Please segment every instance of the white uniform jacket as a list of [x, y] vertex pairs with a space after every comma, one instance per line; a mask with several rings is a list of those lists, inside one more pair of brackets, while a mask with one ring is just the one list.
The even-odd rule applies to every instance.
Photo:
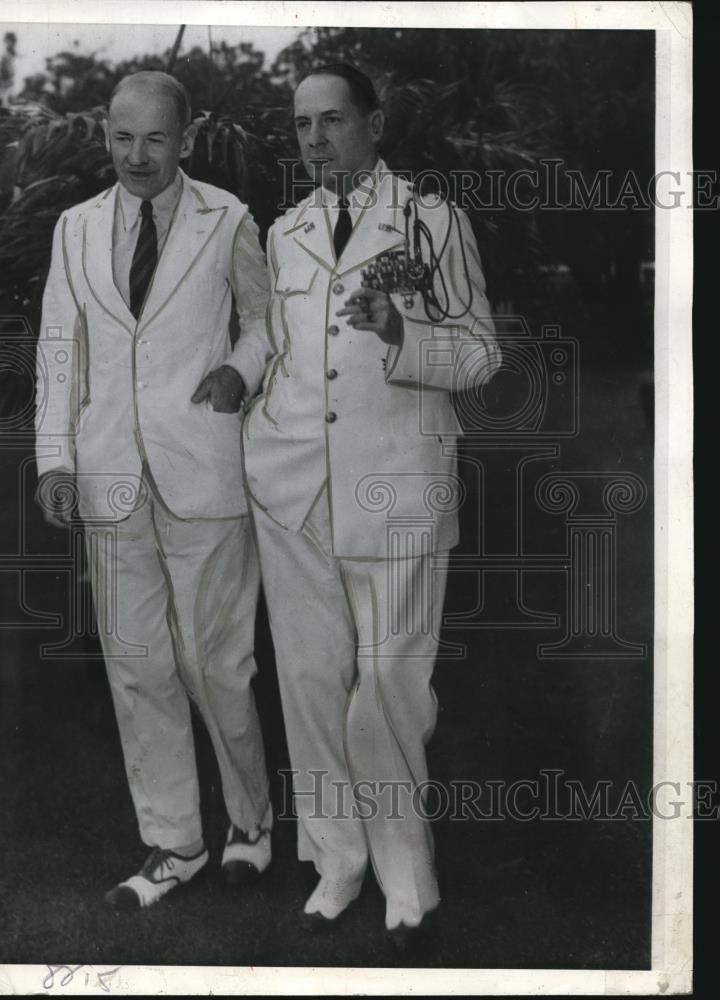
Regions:
[[[418, 205], [419, 217], [431, 230], [436, 254], [444, 247], [442, 269], [450, 312], [461, 317], [436, 323], [427, 318], [419, 293], [409, 308], [400, 293], [392, 297], [405, 322], [402, 346], [389, 348], [375, 333], [355, 330], [337, 313], [361, 283], [361, 273], [383, 252], [403, 249], [405, 237], [404, 207], [413, 194], [411, 186], [380, 163], [373, 177], [373, 186], [340, 259], [335, 259], [331, 221], [316, 192], [276, 222], [269, 233], [268, 252], [271, 288], [269, 332], [275, 357], [267, 372], [262, 392], [245, 420], [243, 440], [248, 488], [256, 502], [282, 526], [298, 532], [327, 483], [333, 550], [337, 558], [386, 558], [392, 525], [426, 525], [419, 544], [425, 551], [446, 550], [457, 543], [457, 509], [460, 498], [454, 440], [461, 431], [451, 400], [452, 391], [487, 381], [501, 364], [477, 248], [467, 217], [438, 199]], [[409, 223], [412, 243], [414, 209]]]
[[[37, 454], [39, 474], [62, 466], [76, 473], [81, 516], [119, 521], [131, 513], [145, 460], [165, 505], [176, 516], [187, 519], [236, 517], [247, 512], [241, 471], [240, 415], [215, 413], [207, 402], [193, 405], [190, 398], [204, 376], [224, 362], [237, 367], [252, 394], [261, 383], [268, 352], [266, 333], [267, 275], [254, 224], [245, 206], [225, 190], [187, 178], [181, 171], [182, 191], [139, 321], [135, 320], [112, 277], [113, 224], [118, 185], [63, 213], [54, 232], [51, 268], [45, 290], [38, 347]], [[241, 336], [231, 353], [229, 322], [233, 290], [252, 288], [252, 296], [236, 294]]]

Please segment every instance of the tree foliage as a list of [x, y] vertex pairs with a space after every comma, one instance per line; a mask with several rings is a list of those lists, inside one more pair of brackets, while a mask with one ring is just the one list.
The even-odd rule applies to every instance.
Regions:
[[[459, 171], [476, 176], [483, 194], [491, 173], [536, 169], [544, 158], [563, 157], [565, 164], [590, 176], [599, 169], [634, 170], [642, 180], [652, 172], [652, 36], [642, 32], [499, 31], [352, 28], [320, 28], [305, 31], [267, 67], [263, 55], [247, 43], [232, 47], [219, 39], [211, 54], [197, 47], [179, 55], [173, 71], [192, 94], [199, 133], [192, 159], [185, 166], [191, 175], [229, 189], [249, 205], [264, 235], [285, 197], [280, 161], [298, 156], [290, 121], [292, 90], [308, 68], [339, 59], [355, 63], [373, 78], [387, 114], [382, 152], [391, 168], [409, 176], [433, 170], [448, 178]], [[95, 55], [66, 50], [48, 59], [45, 72], [27, 79], [14, 105], [0, 108], [0, 294], [4, 310], [25, 311], [36, 325], [54, 223], [63, 209], [107, 187], [114, 180], [100, 122], [116, 81], [133, 70], [165, 68], [169, 53], [112, 63]], [[544, 282], [542, 264], [565, 263], [588, 289], [619, 273], [630, 273], [650, 250], [652, 231], [638, 213], [592, 214], [522, 210], [505, 205], [469, 208], [495, 303], [516, 298]], [[6, 39], [6, 55], [15, 43]]]
[[14, 32], [6, 32], [3, 37], [3, 51], [0, 57], [0, 102], [2, 102], [12, 86], [14, 82], [14, 66], [16, 55], [17, 37]]
[[[582, 172], [589, 182], [599, 170], [610, 170], [616, 182], [630, 170], [646, 189], [653, 171], [654, 40], [651, 31], [465, 31], [453, 29], [312, 28], [279, 55], [273, 68], [294, 83], [312, 67], [340, 59], [356, 64], [374, 79], [387, 111], [385, 156], [393, 169], [416, 173], [433, 167], [448, 176], [454, 171], [472, 171], [479, 177], [481, 198], [492, 170], [510, 176], [516, 171], [538, 169], [544, 159], [561, 158], [565, 167]], [[496, 301], [516, 297], [519, 284], [529, 289], [541, 279], [538, 263], [568, 265], [589, 295], [613, 276], [637, 281], [638, 261], [652, 257], [652, 212], [625, 211], [620, 213], [516, 210], [508, 205], [469, 211]]]

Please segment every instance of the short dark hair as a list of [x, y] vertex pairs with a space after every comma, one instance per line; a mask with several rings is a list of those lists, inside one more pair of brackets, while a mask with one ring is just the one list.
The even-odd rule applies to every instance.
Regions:
[[171, 98], [176, 108], [179, 123], [183, 129], [191, 122], [191, 103], [189, 93], [183, 84], [174, 77], [161, 71], [139, 71], [121, 78], [115, 87], [110, 98], [108, 109], [112, 104], [114, 98], [122, 91], [138, 85], [148, 85]]
[[307, 72], [300, 82], [311, 76], [324, 75], [336, 76], [346, 81], [350, 90], [352, 100], [362, 111], [369, 113], [380, 108], [380, 103], [372, 80], [364, 73], [352, 65], [340, 62], [326, 64], [313, 68]]

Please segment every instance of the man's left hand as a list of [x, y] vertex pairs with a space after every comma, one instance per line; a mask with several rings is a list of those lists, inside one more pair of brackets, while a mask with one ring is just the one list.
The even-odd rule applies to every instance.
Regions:
[[355, 329], [375, 332], [382, 341], [390, 345], [401, 345], [403, 337], [403, 319], [388, 295], [380, 290], [368, 288], [362, 288], [352, 294], [345, 304], [345, 308], [338, 312], [337, 316], [348, 316], [347, 322]]
[[243, 403], [247, 390], [242, 376], [232, 367], [228, 365], [223, 365], [210, 373], [202, 380], [192, 397], [192, 403], [201, 403], [208, 398], [214, 411], [224, 413], [235, 413], [239, 411]]

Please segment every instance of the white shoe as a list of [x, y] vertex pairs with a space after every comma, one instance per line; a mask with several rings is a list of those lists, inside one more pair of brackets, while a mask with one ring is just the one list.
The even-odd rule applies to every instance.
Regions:
[[359, 895], [363, 884], [363, 877], [352, 879], [331, 879], [322, 876], [316, 888], [307, 901], [301, 916], [303, 924], [309, 929], [315, 929], [336, 920]]
[[270, 864], [272, 855], [270, 830], [262, 827], [251, 835], [237, 828], [231, 823], [222, 859], [222, 873], [227, 885], [243, 885], [255, 880]]
[[106, 904], [114, 908], [123, 910], [145, 908], [154, 904], [170, 891], [180, 885], [189, 882], [208, 862], [208, 851], [204, 848], [193, 857], [183, 857], [170, 850], [155, 847], [148, 857], [140, 872], [111, 889], [104, 897]]

